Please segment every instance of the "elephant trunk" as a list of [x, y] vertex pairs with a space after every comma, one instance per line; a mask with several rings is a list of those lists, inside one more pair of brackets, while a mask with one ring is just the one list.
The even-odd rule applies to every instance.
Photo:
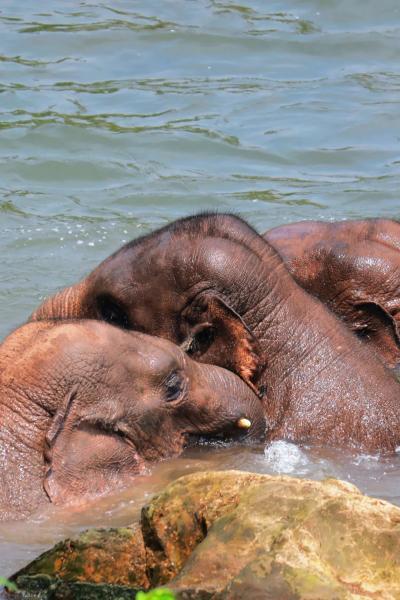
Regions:
[[236, 375], [229, 371], [217, 366], [196, 363], [192, 362], [192, 376], [195, 383], [194, 387], [202, 390], [195, 401], [196, 425], [199, 433], [212, 438], [216, 432], [226, 433], [229, 437], [252, 440], [264, 440], [268, 430], [268, 425], [266, 421], [262, 402], [246, 384]]
[[39, 321], [55, 319], [65, 320], [70, 319], [76, 319], [93, 318], [85, 300], [86, 292], [86, 286], [84, 281], [73, 286], [65, 288], [53, 296], [46, 299], [30, 316], [29, 321]]

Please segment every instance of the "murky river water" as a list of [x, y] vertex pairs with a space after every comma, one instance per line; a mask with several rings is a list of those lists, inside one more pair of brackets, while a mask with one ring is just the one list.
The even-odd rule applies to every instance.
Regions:
[[[180, 216], [207, 208], [236, 211], [261, 230], [281, 223], [306, 218], [330, 219], [381, 215], [400, 217], [400, 5], [398, 0], [270, 0], [187, 0], [90, 2], [73, 0], [44, 2], [2, 0], [0, 8], [0, 333], [1, 337], [23, 321], [44, 296], [82, 276], [121, 243]], [[65, 512], [38, 516], [27, 524], [0, 526], [0, 574], [11, 572], [55, 540], [88, 524], [127, 523], [144, 500], [165, 482], [187, 471], [209, 467], [233, 467], [268, 472], [284, 472], [318, 478], [331, 474], [353, 481], [367, 492], [400, 503], [400, 459], [378, 459], [278, 445], [269, 450], [193, 450], [188, 457], [158, 466], [150, 477], [139, 482], [134, 491], [101, 502], [84, 514]]]

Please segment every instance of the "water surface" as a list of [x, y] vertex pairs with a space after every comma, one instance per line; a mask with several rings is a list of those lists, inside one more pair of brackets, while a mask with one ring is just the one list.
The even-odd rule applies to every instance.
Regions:
[[[236, 212], [261, 230], [283, 223], [306, 218], [329, 219], [377, 216], [399, 217], [400, 161], [399, 126], [400, 93], [400, 6], [397, 0], [272, 0], [187, 0], [90, 2], [73, 0], [39, 3], [29, 0], [19, 3], [3, 0], [0, 10], [0, 334], [1, 338], [23, 321], [45, 296], [81, 277], [120, 244], [180, 216], [209, 208]], [[357, 483], [368, 492], [398, 502], [399, 460], [345, 456], [332, 452], [321, 458], [310, 450], [283, 447], [283, 458], [256, 451], [204, 451], [198, 456], [164, 465], [130, 497], [92, 510], [85, 516], [39, 517], [28, 525], [0, 527], [0, 573], [8, 573], [60, 537], [89, 523], [104, 524], [129, 520], [131, 510], [159, 485], [188, 469], [219, 465], [267, 471], [282, 460], [292, 460], [291, 473], [312, 477], [334, 474]]]
[[236, 469], [274, 475], [280, 474], [320, 480], [331, 476], [354, 483], [365, 493], [400, 505], [400, 457], [382, 457], [356, 454], [327, 448], [306, 448], [279, 440], [266, 447], [203, 447], [187, 450], [183, 457], [163, 462], [156, 466], [145, 476], [138, 477], [132, 485], [124, 490], [79, 507], [45, 507], [26, 522], [0, 523], [0, 569], [8, 574], [23, 566], [57, 541], [89, 527], [122, 526], [137, 521], [142, 506], [147, 502], [169, 482], [180, 476], [201, 470]]

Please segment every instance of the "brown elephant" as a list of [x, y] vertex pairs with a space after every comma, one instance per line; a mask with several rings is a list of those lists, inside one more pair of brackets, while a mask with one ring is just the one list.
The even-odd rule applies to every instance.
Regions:
[[311, 442], [360, 448], [371, 451], [394, 450], [400, 442], [399, 384], [378, 358], [364, 345], [318, 300], [306, 292], [295, 282], [278, 253], [244, 221], [231, 215], [204, 214], [180, 220], [126, 245], [102, 263], [82, 282], [63, 291], [47, 301], [38, 310], [32, 318], [55, 317], [60, 318], [81, 316], [109, 321], [120, 326], [161, 336], [177, 343], [196, 359], [225, 367], [239, 374], [243, 380], [267, 395], [265, 410], [269, 428], [269, 439], [285, 438], [297, 442]]
[[134, 332], [126, 332], [101, 321], [45, 322], [27, 324], [10, 335], [0, 348], [0, 520], [25, 517], [44, 503], [82, 502], [85, 497], [103, 493], [130, 482], [135, 475], [145, 472], [149, 463], [180, 454], [185, 445], [201, 437], [240, 440], [264, 439], [265, 419], [261, 403], [249, 387], [234, 374], [218, 367], [196, 363], [170, 341]]
[[318, 298], [349, 325], [352, 330], [377, 352], [388, 366], [392, 368], [400, 364], [400, 222], [384, 219], [369, 219], [356, 221], [331, 222], [305, 221], [278, 227], [266, 232], [263, 237], [279, 252], [296, 281], [306, 290]]

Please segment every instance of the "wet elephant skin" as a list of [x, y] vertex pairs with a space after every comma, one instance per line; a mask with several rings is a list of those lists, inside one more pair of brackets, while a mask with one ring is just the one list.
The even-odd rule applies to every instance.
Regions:
[[375, 451], [395, 449], [400, 442], [399, 384], [374, 353], [317, 299], [296, 284], [277, 251], [244, 221], [232, 215], [204, 214], [180, 220], [124, 246], [101, 264], [85, 279], [48, 300], [33, 315], [32, 319], [80, 317], [105, 320], [128, 329], [133, 329], [166, 338], [178, 344], [195, 359], [225, 367], [236, 373], [264, 397], [265, 412], [269, 426], [269, 439], [285, 438], [296, 442], [317, 443]]
[[306, 290], [322, 301], [336, 314], [367, 344], [374, 349], [389, 368], [400, 367], [400, 223], [386, 219], [368, 219], [368, 220], [333, 222], [304, 221], [278, 227], [266, 232], [263, 237], [279, 252], [296, 281]]
[[0, 520], [25, 517], [41, 505], [50, 502], [58, 504], [77, 503], [133, 482], [136, 475], [146, 473], [150, 463], [179, 455], [187, 444], [201, 437], [226, 439], [243, 442], [264, 439], [265, 420], [261, 401], [242, 380], [231, 372], [218, 367], [197, 363], [171, 342], [136, 332], [127, 332], [100, 321], [42, 322], [26, 324], [11, 334], [0, 347]]

